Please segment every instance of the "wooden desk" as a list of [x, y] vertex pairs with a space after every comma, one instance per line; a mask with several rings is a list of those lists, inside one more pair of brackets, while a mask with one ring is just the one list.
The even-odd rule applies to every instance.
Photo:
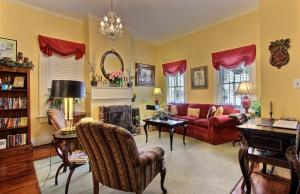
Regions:
[[[241, 125], [236, 127], [241, 130], [241, 133], [243, 138], [241, 147], [239, 151], [239, 161], [241, 170], [244, 178], [244, 182], [247, 190], [246, 193], [249, 194], [251, 193], [251, 184], [250, 179], [253, 168], [255, 162], [263, 163], [263, 167], [262, 172], [266, 174], [266, 164], [270, 164], [274, 166], [277, 166], [290, 169], [290, 167], [285, 155], [287, 148], [296, 144], [296, 136], [298, 141], [298, 135], [299, 130], [292, 130], [288, 129], [276, 128], [271, 127], [274, 120], [266, 119], [252, 119]], [[257, 125], [263, 121], [266, 126], [259, 126]], [[249, 168], [249, 161], [251, 161], [251, 164]]]

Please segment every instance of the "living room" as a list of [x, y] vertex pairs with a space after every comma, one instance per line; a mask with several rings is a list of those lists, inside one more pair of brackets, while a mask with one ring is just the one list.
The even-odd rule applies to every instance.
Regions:
[[[220, 2], [204, 0], [174, 1], [126, 1], [114, 0], [84, 1], [76, 0], [72, 1], [1, 0], [0, 5], [0, 77], [1, 81], [0, 124], [0, 193], [97, 193], [96, 179], [101, 186], [98, 190], [102, 193], [122, 193], [126, 192], [145, 193], [163, 193], [165, 188], [171, 193], [292, 193], [298, 185], [297, 173], [288, 156], [294, 143], [298, 151], [297, 130], [277, 129], [265, 123], [254, 127], [252, 121], [258, 122], [266, 118], [267, 122], [286, 121], [295, 122], [300, 119], [299, 98], [300, 76], [296, 51], [300, 43], [299, 1], [261, 0], [245, 2], [230, 0]], [[62, 118], [63, 125], [70, 125], [65, 132], [78, 125], [88, 131], [88, 123], [110, 123], [124, 128], [132, 134], [126, 141], [135, 141], [138, 150], [162, 147], [149, 153], [142, 152], [141, 157], [149, 162], [160, 158], [156, 167], [159, 171], [147, 168], [143, 188], [138, 191], [127, 178], [106, 182], [103, 174], [97, 174], [95, 164], [113, 171], [108, 164], [103, 165], [92, 157], [103, 157], [89, 151], [81, 138], [96, 138], [92, 136], [81, 135], [79, 126], [73, 138], [87, 154], [88, 164], [66, 166], [69, 153], [60, 157], [57, 153], [56, 134], [61, 132], [59, 122], [51, 120], [53, 115]], [[247, 149], [256, 148], [262, 153], [270, 153], [279, 141], [278, 152], [285, 158], [279, 162], [276, 157], [268, 160], [263, 157], [253, 157]], [[110, 21], [109, 11], [113, 11], [116, 27], [112, 33], [107, 26]], [[123, 176], [117, 161], [110, 161], [117, 170], [112, 179]], [[62, 96], [67, 90], [75, 96]], [[159, 123], [151, 120], [155, 116], [159, 117]], [[256, 143], [247, 139], [259, 137]], [[115, 152], [106, 155], [112, 160]], [[60, 110], [50, 115], [52, 108]], [[59, 135], [64, 143], [70, 141]], [[258, 132], [257, 128], [262, 128], [264, 135]], [[270, 137], [278, 138], [271, 142]], [[74, 146], [71, 141], [68, 149]], [[68, 80], [82, 81], [73, 83]], [[53, 80], [65, 80], [60, 83]]]

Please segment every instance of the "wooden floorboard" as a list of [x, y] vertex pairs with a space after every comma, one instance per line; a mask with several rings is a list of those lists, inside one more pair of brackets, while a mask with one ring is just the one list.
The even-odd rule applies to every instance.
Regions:
[[37, 194], [41, 193], [40, 190], [33, 163], [33, 161], [42, 159], [47, 158], [51, 155], [52, 156], [56, 155], [55, 149], [49, 144], [47, 145], [39, 146], [34, 148], [32, 152], [26, 153], [11, 157], [0, 159], [0, 193], [19, 194]]
[[[276, 176], [268, 177], [270, 176], [263, 175], [260, 173], [253, 173], [251, 177], [252, 182], [251, 189], [251, 194], [288, 194], [289, 189], [290, 181], [284, 178]], [[244, 194], [245, 192], [241, 189], [242, 181], [242, 177], [237, 185], [236, 185], [231, 194]]]

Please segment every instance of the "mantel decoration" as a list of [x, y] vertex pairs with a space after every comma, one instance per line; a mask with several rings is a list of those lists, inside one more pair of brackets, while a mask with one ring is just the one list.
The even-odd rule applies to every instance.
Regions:
[[269, 50], [271, 53], [270, 59], [269, 60], [271, 65], [280, 69], [282, 66], [286, 65], [289, 61], [289, 54], [287, 50], [290, 48], [290, 40], [289, 38], [287, 39], [282, 39], [271, 42], [269, 46]]
[[107, 73], [105, 69], [105, 61], [109, 56], [116, 57], [119, 61], [121, 68], [120, 66], [120, 71], [124, 72], [124, 64], [122, 58], [119, 53], [112, 49], [113, 50], [106, 51], [103, 55], [101, 59], [100, 65], [101, 71], [104, 77], [109, 80], [110, 73]]
[[93, 54], [92, 60], [93, 61], [89, 63], [90, 70], [91, 82], [91, 86], [97, 86], [99, 80], [99, 76], [96, 72], [96, 65], [95, 58], [95, 54]]
[[123, 71], [113, 71], [115, 72], [111, 72], [109, 75], [110, 86], [113, 87], [121, 87], [123, 84]]
[[122, 37], [123, 35], [123, 26], [121, 20], [113, 10], [113, 0], [111, 0], [111, 9], [103, 19], [100, 23], [100, 33], [103, 35], [107, 35], [109, 39], [113, 40], [117, 38], [118, 37]]

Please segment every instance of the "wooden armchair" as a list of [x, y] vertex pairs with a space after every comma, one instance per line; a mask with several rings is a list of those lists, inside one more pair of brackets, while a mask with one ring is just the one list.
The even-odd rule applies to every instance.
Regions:
[[297, 153], [296, 148], [295, 146], [291, 146], [293, 147], [289, 147], [287, 151], [286, 156], [288, 160], [290, 165], [291, 179], [290, 189], [289, 194], [300, 194], [300, 163], [299, 158]]
[[82, 123], [77, 126], [76, 130], [77, 136], [88, 156], [92, 165], [92, 169], [94, 188], [94, 194], [99, 194], [99, 183], [100, 183], [111, 188], [128, 192], [134, 192], [137, 194], [142, 194], [143, 191], [147, 186], [156, 176], [159, 172], [161, 175], [161, 188], [164, 194], [168, 191], [164, 187], [164, 181], [166, 173], [164, 154], [164, 150], [159, 147], [155, 147], [148, 151], [138, 151], [137, 147], [132, 135], [126, 129], [116, 126], [103, 123]]

